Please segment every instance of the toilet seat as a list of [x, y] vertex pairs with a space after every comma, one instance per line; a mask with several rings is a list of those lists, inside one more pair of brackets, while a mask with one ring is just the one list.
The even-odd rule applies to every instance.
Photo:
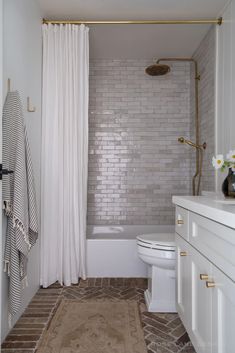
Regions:
[[145, 234], [137, 236], [137, 243], [139, 246], [151, 249], [161, 250], [168, 251], [175, 251], [176, 246], [175, 243], [175, 237], [174, 233], [166, 233], [164, 234], [154, 233], [152, 234]]

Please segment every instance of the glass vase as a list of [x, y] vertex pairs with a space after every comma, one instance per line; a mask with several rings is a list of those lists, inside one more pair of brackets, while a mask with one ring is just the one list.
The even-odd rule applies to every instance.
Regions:
[[228, 174], [224, 181], [222, 185], [222, 191], [225, 197], [234, 198], [235, 198], [235, 172], [232, 171], [232, 168], [229, 168]]

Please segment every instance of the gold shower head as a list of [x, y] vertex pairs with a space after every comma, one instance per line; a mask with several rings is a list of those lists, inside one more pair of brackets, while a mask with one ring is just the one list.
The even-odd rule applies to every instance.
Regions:
[[145, 71], [148, 75], [153, 76], [161, 76], [166, 74], [170, 72], [170, 67], [168, 65], [156, 63], [156, 64], [151, 65], [146, 68]]

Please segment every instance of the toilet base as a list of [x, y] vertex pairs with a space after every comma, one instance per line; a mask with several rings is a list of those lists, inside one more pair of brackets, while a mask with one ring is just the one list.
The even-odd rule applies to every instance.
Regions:
[[144, 293], [145, 300], [148, 312], [170, 312], [172, 313], [177, 312], [176, 308], [175, 301], [157, 300], [152, 300], [150, 291], [147, 289]]
[[147, 308], [149, 312], [177, 312], [176, 308], [175, 287], [175, 270], [164, 269], [153, 265], [154, 266], [149, 266], [148, 273], [148, 289], [144, 292]]

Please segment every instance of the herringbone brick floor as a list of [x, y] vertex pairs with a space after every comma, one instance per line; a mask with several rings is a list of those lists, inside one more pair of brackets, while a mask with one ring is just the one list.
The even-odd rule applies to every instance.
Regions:
[[47, 328], [59, 303], [62, 298], [71, 299], [77, 299], [83, 301], [108, 299], [113, 300], [133, 300], [139, 302], [141, 320], [143, 327], [146, 344], [148, 349], [148, 353], [196, 353], [178, 315], [176, 314], [164, 314], [147, 313], [143, 295], [147, 285], [146, 279], [133, 278], [129, 279], [123, 278], [89, 278], [88, 280], [82, 281], [77, 285], [69, 287], [60, 287], [57, 283], [46, 289], [40, 289], [33, 299], [24, 313], [18, 321], [2, 345], [2, 353], [36, 353], [38, 344], [43, 333]]

